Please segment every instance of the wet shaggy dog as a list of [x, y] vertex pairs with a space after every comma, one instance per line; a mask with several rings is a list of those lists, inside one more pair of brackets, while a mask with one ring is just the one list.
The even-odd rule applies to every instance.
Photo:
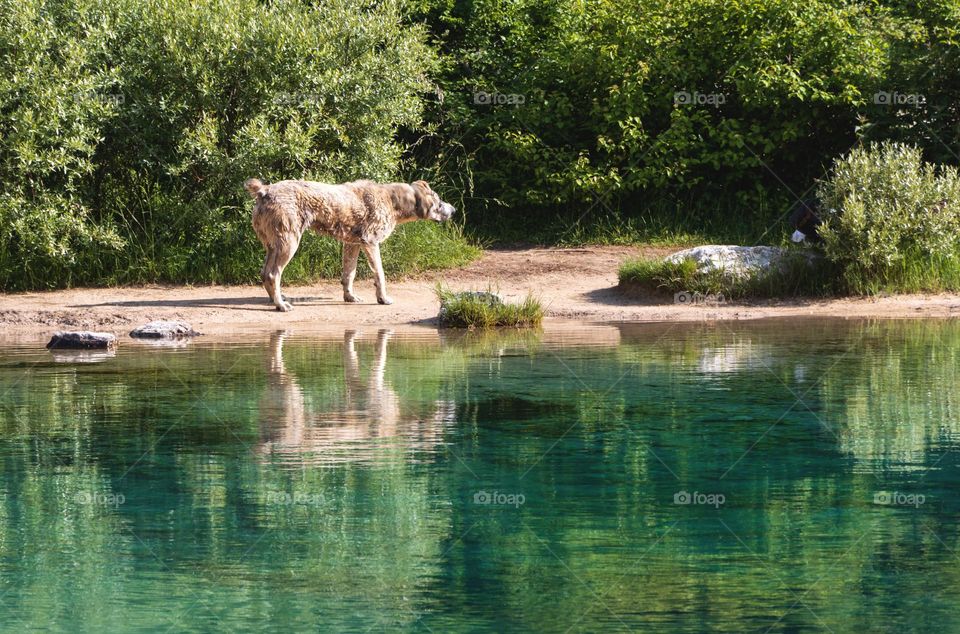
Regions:
[[387, 295], [379, 245], [388, 238], [398, 224], [419, 220], [447, 221], [456, 209], [442, 200], [425, 182], [380, 184], [364, 180], [335, 185], [301, 180], [283, 180], [267, 186], [256, 178], [245, 182], [245, 189], [256, 199], [251, 222], [267, 253], [262, 272], [262, 283], [278, 311], [291, 311], [293, 306], [282, 297], [280, 290], [282, 271], [295, 254], [304, 233], [309, 230], [334, 237], [343, 243], [342, 278], [344, 302], [360, 302], [352, 289], [359, 253], [362, 248], [375, 277], [377, 299], [380, 304], [394, 303]]

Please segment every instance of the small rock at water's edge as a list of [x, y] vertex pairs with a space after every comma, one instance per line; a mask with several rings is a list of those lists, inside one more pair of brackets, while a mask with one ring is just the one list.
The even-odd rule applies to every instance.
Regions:
[[129, 333], [131, 337], [138, 338], [149, 338], [153, 339], [189, 337], [197, 336], [201, 333], [193, 330], [189, 323], [177, 320], [159, 320], [152, 321], [137, 328]]
[[108, 333], [85, 331], [59, 331], [54, 333], [51, 339], [46, 346], [49, 349], [77, 349], [81, 350], [96, 349], [110, 349], [116, 346], [116, 339], [115, 335]]

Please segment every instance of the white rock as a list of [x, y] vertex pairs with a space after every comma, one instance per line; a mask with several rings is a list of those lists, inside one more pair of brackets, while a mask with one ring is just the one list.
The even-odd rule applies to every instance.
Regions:
[[801, 257], [812, 263], [820, 256], [815, 252], [769, 246], [704, 245], [681, 251], [666, 257], [665, 261], [677, 263], [688, 259], [696, 261], [700, 274], [720, 270], [734, 277], [744, 277], [757, 273], [768, 272], [782, 265], [787, 258]]
[[138, 338], [147, 338], [154, 339], [169, 338], [192, 337], [200, 334], [192, 329], [189, 323], [177, 320], [157, 320], [150, 322], [135, 329], [129, 333], [131, 337]]

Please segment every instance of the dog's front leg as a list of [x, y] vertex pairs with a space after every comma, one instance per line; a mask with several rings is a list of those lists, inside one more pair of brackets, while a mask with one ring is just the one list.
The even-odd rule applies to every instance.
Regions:
[[344, 243], [343, 247], [342, 262], [342, 275], [343, 297], [345, 302], [362, 302], [360, 298], [353, 294], [353, 283], [355, 278], [360, 248], [359, 244]]
[[388, 305], [393, 303], [393, 300], [386, 295], [385, 290], [385, 278], [380, 253], [379, 244], [364, 244], [363, 249], [366, 255], [369, 264], [374, 274], [376, 289], [378, 303]]

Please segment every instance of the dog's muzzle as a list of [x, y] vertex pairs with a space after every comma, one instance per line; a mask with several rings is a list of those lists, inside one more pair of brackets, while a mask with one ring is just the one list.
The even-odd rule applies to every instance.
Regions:
[[449, 220], [453, 216], [456, 211], [455, 207], [448, 203], [442, 202], [440, 211], [441, 211], [442, 220]]

